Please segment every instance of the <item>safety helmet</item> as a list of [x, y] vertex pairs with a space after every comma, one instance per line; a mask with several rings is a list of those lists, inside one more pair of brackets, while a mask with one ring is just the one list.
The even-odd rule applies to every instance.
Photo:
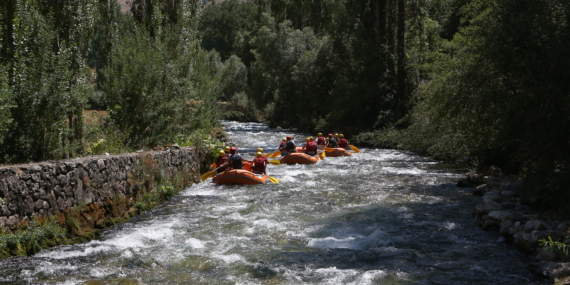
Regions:
[[334, 133], [336, 134], [333, 136], [338, 137], [338, 133]]
[[322, 133], [318, 133], [318, 136], [322, 136]]
[[263, 153], [262, 155], [262, 152], [257, 152], [256, 155], [256, 157], [262, 157]]
[[237, 148], [235, 147], [231, 147], [230, 149], [230, 153], [233, 154], [235, 154], [237, 150]]
[[287, 140], [291, 140], [293, 138], [291, 136], [287, 136], [286, 138]]
[[329, 139], [330, 138], [333, 136], [330, 132], [328, 135]]
[[222, 150], [220, 150], [218, 154], [220, 155], [218, 156], [225, 156], [225, 152]]
[[263, 152], [263, 149], [261, 148], [257, 148], [256, 152]]
[[331, 140], [327, 137], [326, 140], [327, 141]]
[[312, 137], [309, 137], [311, 141], [314, 141], [314, 137], [310, 136]]
[[287, 141], [287, 139], [285, 138], [283, 138], [282, 141]]
[[307, 142], [310, 141], [310, 137], [306, 137], [306, 140]]
[[344, 138], [344, 135], [343, 134], [339, 134], [340, 139], [341, 138]]
[[230, 147], [228, 146], [225, 147], [225, 152], [230, 152]]

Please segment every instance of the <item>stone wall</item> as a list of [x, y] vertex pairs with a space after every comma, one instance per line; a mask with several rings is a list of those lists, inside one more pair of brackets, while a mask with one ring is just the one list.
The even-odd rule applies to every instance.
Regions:
[[174, 147], [159, 151], [141, 152], [118, 155], [105, 155], [58, 161], [51, 161], [29, 164], [4, 166], [0, 167], [0, 231], [9, 232], [18, 227], [20, 223], [27, 222], [36, 217], [43, 217], [55, 215], [69, 210], [75, 207], [96, 204], [102, 204], [111, 200], [118, 201], [127, 199], [132, 200], [143, 191], [153, 187], [153, 181], [164, 181], [171, 184], [170, 180], [185, 177], [197, 181], [204, 156], [203, 152], [191, 147], [180, 148]]

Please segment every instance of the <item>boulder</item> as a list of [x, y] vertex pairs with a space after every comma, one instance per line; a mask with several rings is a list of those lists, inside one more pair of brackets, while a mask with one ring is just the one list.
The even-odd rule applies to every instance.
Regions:
[[481, 185], [480, 185], [474, 188], [472, 192], [475, 196], [476, 195], [480, 196], [484, 194], [486, 189], [487, 189], [487, 185], [485, 184]]
[[503, 208], [504, 207], [500, 204], [492, 200], [483, 198], [483, 203], [486, 212], [497, 211], [501, 211]]
[[558, 265], [558, 263], [556, 262], [549, 261], [543, 260], [537, 264], [539, 268], [534, 271], [535, 275], [541, 277], [546, 278], [550, 278], [551, 276], [554, 272]]

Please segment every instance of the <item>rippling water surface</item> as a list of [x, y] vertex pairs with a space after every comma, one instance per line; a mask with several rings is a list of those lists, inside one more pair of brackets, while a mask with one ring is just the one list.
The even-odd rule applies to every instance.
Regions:
[[[467, 190], [456, 188], [454, 183], [464, 174], [439, 162], [400, 151], [375, 149], [362, 149], [361, 153], [342, 158], [329, 158], [314, 165], [269, 166], [268, 173], [282, 183], [251, 186], [219, 186], [207, 182], [191, 186], [167, 203], [128, 222], [106, 230], [98, 239], [85, 244], [55, 247], [30, 257], [16, 257], [0, 261], [0, 284], [286, 284], [549, 284], [544, 280], [537, 280], [525, 268], [524, 257], [510, 246], [496, 241], [499, 234], [485, 232], [473, 226], [471, 212], [478, 200]], [[258, 146], [272, 152], [287, 133], [271, 129], [264, 124], [224, 122], [227, 132], [247, 158], [252, 156]]]

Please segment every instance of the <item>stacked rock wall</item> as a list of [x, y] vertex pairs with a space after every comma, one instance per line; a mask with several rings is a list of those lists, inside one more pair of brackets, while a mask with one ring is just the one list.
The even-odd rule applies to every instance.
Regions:
[[193, 147], [177, 148], [165, 149], [167, 150], [113, 155], [93, 156], [75, 159], [58, 161], [51, 161], [29, 164], [4, 166], [0, 168], [0, 231], [10, 231], [17, 227], [20, 223], [29, 221], [35, 217], [42, 217], [54, 215], [80, 205], [88, 205], [92, 203], [103, 203], [110, 199], [119, 200], [136, 195], [145, 187], [153, 187], [149, 183], [155, 180], [162, 180], [167, 181], [182, 173], [187, 177], [191, 172], [195, 181], [199, 176], [200, 166], [204, 156], [202, 152]]

